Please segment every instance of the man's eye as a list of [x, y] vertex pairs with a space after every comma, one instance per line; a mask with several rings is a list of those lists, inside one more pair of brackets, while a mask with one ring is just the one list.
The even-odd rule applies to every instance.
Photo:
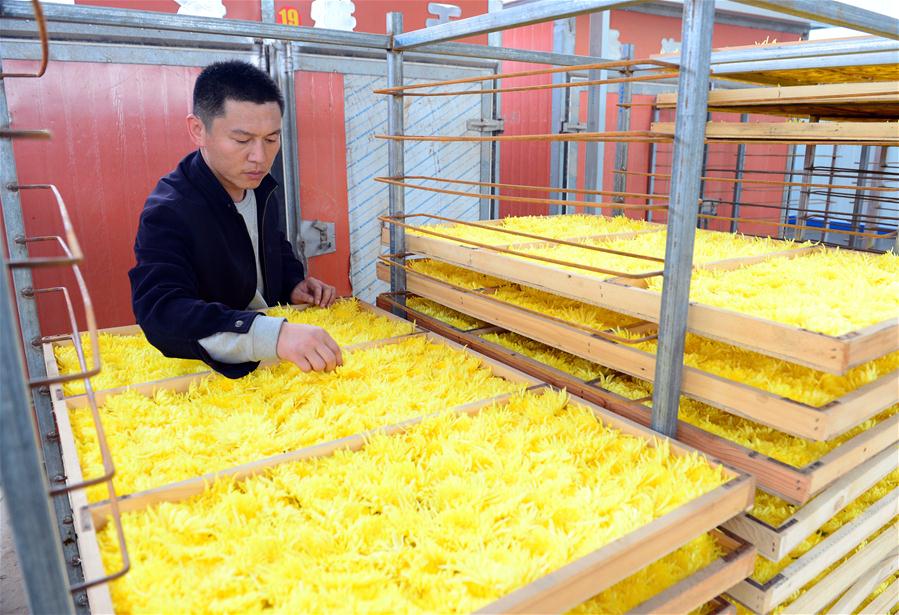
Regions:
[[275, 137], [271, 138], [267, 138], [266, 141], [273, 144], [279, 142], [279, 137]]
[[246, 144], [250, 142], [248, 139], [246, 140], [235, 139], [236, 142], [240, 144]]

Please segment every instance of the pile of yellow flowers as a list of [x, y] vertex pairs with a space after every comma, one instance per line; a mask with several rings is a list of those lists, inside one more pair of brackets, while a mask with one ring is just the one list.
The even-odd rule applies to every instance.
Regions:
[[757, 558], [753, 579], [763, 584], [775, 576], [845, 524], [849, 523], [871, 506], [899, 486], [899, 470], [894, 470], [829, 520], [820, 528], [781, 560], [777, 562], [773, 562], [762, 557]]
[[464, 331], [480, 327], [487, 326], [484, 322], [466, 315], [460, 312], [453, 310], [435, 302], [419, 297], [409, 297], [405, 303], [408, 307], [442, 322]]
[[[684, 359], [686, 365], [790, 399], [816, 407], [821, 407], [859, 388], [899, 369], [899, 351], [850, 369], [845, 375], [839, 376], [816, 370], [692, 334], [687, 334]], [[508, 282], [500, 282], [492, 296], [501, 301], [563, 320], [598, 330], [622, 328], [635, 323], [633, 318], [588, 304]], [[431, 260], [416, 260], [414, 268], [423, 274], [467, 288], [479, 288], [484, 276], [462, 268]], [[648, 341], [633, 346], [654, 354], [656, 350], [656, 341]], [[623, 331], [617, 331], [621, 335], [629, 335]]]
[[[836, 438], [826, 441], [816, 441], [790, 435], [767, 426], [717, 409], [701, 402], [682, 396], [679, 405], [679, 418], [685, 422], [769, 457], [798, 468], [807, 466], [857, 435], [899, 412], [899, 403]], [[585, 380], [599, 379], [595, 385], [629, 399], [638, 399], [651, 396], [653, 391], [651, 383], [607, 369], [575, 356], [511, 333], [484, 335], [487, 339]], [[644, 401], [644, 405], [651, 405], [651, 401]]]
[[[694, 247], [694, 264], [701, 264], [741, 257], [758, 256], [801, 247], [801, 244], [773, 239], [712, 231], [697, 230]], [[663, 270], [664, 263], [567, 245], [539, 246], [520, 248], [521, 252], [628, 274], [638, 274]], [[636, 255], [664, 258], [667, 232], [663, 231], [656, 233], [645, 233], [626, 238], [589, 240], [581, 243], [585, 245], [611, 249]], [[577, 267], [553, 264], [552, 267], [608, 279], [610, 274], [595, 273]]]
[[[899, 254], [874, 254], [838, 249], [827, 249], [790, 259], [774, 259], [728, 271], [695, 270], [692, 277], [690, 295], [691, 301], [719, 307], [834, 336], [846, 334], [896, 317], [899, 312]], [[652, 280], [649, 286], [654, 290], [661, 291], [662, 280]]]
[[[584, 237], [662, 229], [659, 225], [644, 221], [621, 216], [609, 217], [583, 214], [552, 216], [527, 216], [503, 218], [495, 224], [496, 228], [522, 232], [552, 239], [580, 238]], [[434, 225], [421, 225], [424, 229], [467, 240], [490, 245], [499, 245], [529, 243], [536, 241], [532, 238], [460, 224], [438, 224]], [[413, 230], [407, 230], [408, 234], [425, 236], [439, 240], [443, 239]]]
[[[415, 417], [520, 389], [524, 386], [496, 377], [474, 356], [422, 337], [412, 337], [401, 342], [344, 353], [344, 365], [329, 373], [304, 373], [289, 362], [259, 370], [237, 381], [213, 375], [199, 380], [185, 393], [161, 390], [151, 398], [132, 391], [109, 397], [100, 411], [116, 470], [115, 485], [119, 494], [132, 493], [269, 456], [336, 439]], [[101, 475], [102, 464], [90, 414], [86, 408], [70, 412], [84, 476]], [[95, 487], [88, 495], [93, 500], [105, 498], [105, 489]]]
[[[200, 361], [166, 358], [147, 341], [142, 332], [132, 335], [118, 335], [100, 334], [99, 339], [101, 360], [101, 372], [91, 380], [96, 391], [121, 387], [130, 384], [146, 382], [208, 370], [207, 366]], [[355, 299], [345, 299], [337, 302], [329, 308], [310, 307], [306, 309], [278, 306], [267, 310], [268, 315], [285, 318], [290, 322], [324, 327], [340, 346], [344, 346], [406, 334], [414, 330], [412, 323], [401, 323], [367, 310]], [[61, 345], [54, 348], [60, 374], [80, 372], [74, 345]], [[84, 393], [84, 384], [80, 380], [64, 384], [64, 393], [69, 396]], [[87, 363], [91, 366], [92, 349], [88, 335], [82, 334], [82, 343], [86, 353]]]
[[505, 280], [482, 274], [436, 260], [428, 259], [412, 259], [407, 261], [407, 266], [414, 271], [439, 279], [456, 286], [467, 289], [476, 289], [498, 287], [509, 284]]
[[[562, 566], [625, 535], [726, 482], [723, 470], [697, 455], [673, 456], [666, 442], [649, 442], [602, 424], [589, 409], [570, 403], [564, 393], [525, 394], [472, 416], [442, 413], [396, 436], [374, 435], [364, 449], [280, 466], [246, 481], [217, 480], [201, 496], [123, 517], [132, 557], [132, 571], [111, 585], [118, 612], [250, 612], [265, 609], [288, 612], [470, 612]], [[110, 525], [98, 536], [107, 570], [117, 565], [116, 533]]]

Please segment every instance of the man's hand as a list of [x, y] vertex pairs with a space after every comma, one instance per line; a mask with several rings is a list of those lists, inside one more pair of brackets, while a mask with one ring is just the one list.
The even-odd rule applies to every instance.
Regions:
[[304, 372], [315, 371], [330, 371], [343, 364], [341, 351], [338, 345], [323, 328], [311, 325], [284, 323], [281, 328], [277, 343], [277, 354], [279, 358], [293, 362]]
[[290, 300], [292, 304], [310, 304], [326, 308], [331, 306], [337, 298], [335, 287], [326, 284], [314, 278], [308, 277], [295, 286], [290, 295]]

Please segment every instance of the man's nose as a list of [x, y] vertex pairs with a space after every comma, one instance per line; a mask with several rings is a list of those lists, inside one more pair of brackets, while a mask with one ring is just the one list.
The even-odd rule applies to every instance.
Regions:
[[248, 157], [248, 161], [256, 163], [263, 162], [265, 158], [264, 146], [261, 140], [254, 140], [250, 149]]

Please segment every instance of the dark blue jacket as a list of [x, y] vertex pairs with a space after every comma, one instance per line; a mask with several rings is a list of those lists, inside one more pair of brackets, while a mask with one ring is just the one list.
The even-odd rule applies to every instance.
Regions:
[[[257, 289], [255, 258], [246, 225], [231, 198], [197, 151], [184, 158], [173, 172], [160, 180], [146, 202], [141, 215], [134, 247], [137, 265], [129, 271], [134, 315], [148, 340], [166, 356], [201, 360], [228, 377], [239, 378], [254, 370], [259, 363], [226, 364], [213, 360], [197, 341], [218, 332], [247, 333], [258, 312], [246, 310]], [[291, 290], [304, 278], [304, 270], [279, 227], [278, 202], [275, 195], [276, 181], [268, 174], [255, 191], [259, 229], [260, 266], [265, 279], [263, 296], [267, 304], [288, 303]]]

